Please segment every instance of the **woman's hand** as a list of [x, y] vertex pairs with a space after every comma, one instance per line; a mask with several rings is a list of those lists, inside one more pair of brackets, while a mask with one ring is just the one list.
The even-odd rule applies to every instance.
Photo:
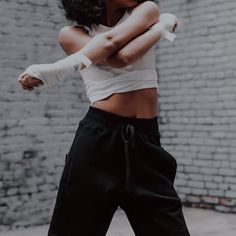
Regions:
[[175, 31], [177, 27], [179, 22], [178, 18], [174, 15], [170, 13], [162, 13], [161, 15], [160, 13], [160, 18], [158, 23], [154, 24], [150, 29], [154, 30], [162, 34], [160, 35], [162, 36], [172, 42], [173, 42], [176, 37], [176, 35], [172, 33], [175, 32]]
[[178, 23], [179, 20], [178, 19], [176, 16], [170, 13], [162, 13], [160, 16], [160, 22], [164, 22], [165, 24], [166, 29], [170, 32], [174, 32], [176, 30]]
[[172, 31], [173, 32], [175, 32], [178, 26], [178, 22], [177, 22], [174, 27]]
[[26, 74], [22, 76], [21, 76], [18, 80], [22, 87], [22, 89], [26, 90], [31, 91], [35, 88], [33, 87], [37, 87], [44, 84], [43, 83], [41, 80], [40, 80], [27, 74]]

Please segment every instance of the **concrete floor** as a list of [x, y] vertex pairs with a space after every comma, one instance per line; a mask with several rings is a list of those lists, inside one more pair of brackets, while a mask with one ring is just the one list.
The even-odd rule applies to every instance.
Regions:
[[[184, 207], [183, 210], [185, 217], [191, 236], [236, 236], [236, 214], [232, 214], [220, 213], [210, 210], [197, 209], [193, 208], [188, 208]], [[119, 210], [115, 214], [111, 223], [107, 236], [134, 236], [133, 230], [130, 226], [126, 216], [123, 211]], [[0, 236], [46, 236], [48, 228], [48, 224], [47, 226], [36, 227], [24, 230], [15, 231], [7, 232], [0, 232]]]

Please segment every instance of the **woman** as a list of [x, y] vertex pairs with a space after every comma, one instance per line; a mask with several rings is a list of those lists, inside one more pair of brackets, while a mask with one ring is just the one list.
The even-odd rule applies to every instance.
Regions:
[[51, 86], [71, 72], [80, 71], [85, 84], [86, 91], [91, 103], [88, 112], [80, 122], [69, 152], [66, 156], [65, 165], [60, 182], [58, 193], [50, 226], [48, 236], [101, 236], [106, 234], [114, 213], [119, 206], [124, 210], [136, 235], [145, 236], [185, 236], [189, 234], [182, 211], [181, 201], [173, 186], [177, 167], [175, 158], [161, 147], [158, 125], [158, 117], [157, 104], [158, 92], [157, 77], [155, 67], [155, 45], [166, 32], [174, 30], [176, 26], [176, 20], [168, 20], [166, 15], [162, 15], [159, 20], [159, 7], [151, 1], [117, 0], [91, 1], [72, 1], [61, 0], [68, 19], [77, 23], [77, 26], [64, 27], [59, 34], [59, 40], [60, 44], [69, 57], [54, 64], [36, 65], [27, 69], [20, 77], [19, 81], [23, 89], [30, 90], [45, 85]]

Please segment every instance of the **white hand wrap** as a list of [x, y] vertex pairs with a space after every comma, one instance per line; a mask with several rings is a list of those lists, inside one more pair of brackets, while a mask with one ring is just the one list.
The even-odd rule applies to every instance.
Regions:
[[67, 76], [75, 72], [82, 70], [84, 64], [85, 68], [89, 67], [92, 63], [92, 61], [81, 53], [77, 52], [77, 53], [71, 55], [67, 57], [52, 64], [38, 64], [29, 66], [18, 78], [18, 80], [19, 80], [23, 79], [21, 77], [27, 74], [31, 76], [31, 77], [35, 77], [43, 82], [43, 85], [38, 86], [41, 88], [46, 88], [54, 86], [59, 81], [63, 79]]
[[160, 14], [160, 18], [158, 23], [154, 24], [150, 29], [153, 29], [161, 33], [162, 36], [168, 40], [172, 42], [173, 42], [176, 37], [176, 35], [170, 32], [174, 31], [173, 30], [175, 25], [178, 24], [178, 20], [176, 16], [172, 14], [168, 13], [162, 13], [164, 14]]

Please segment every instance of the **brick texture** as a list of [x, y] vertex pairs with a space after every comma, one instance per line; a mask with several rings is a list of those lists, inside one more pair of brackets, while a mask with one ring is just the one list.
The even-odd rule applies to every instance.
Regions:
[[175, 183], [176, 188], [186, 205], [199, 206], [227, 212], [235, 212], [236, 190], [235, 186], [236, 168], [236, 151], [235, 147], [236, 127], [235, 111], [236, 107], [236, 86], [235, 73], [236, 48], [235, 44], [236, 32], [235, 24], [236, 20], [236, 2], [232, 0], [199, 1], [195, 0], [175, 0], [160, 1], [161, 12], [174, 12], [182, 21], [182, 27], [179, 27], [178, 36], [174, 44], [164, 41], [157, 48], [157, 65], [159, 73], [160, 101], [160, 131], [162, 135], [162, 145], [176, 158], [178, 165], [178, 170]]
[[[178, 169], [175, 185], [184, 203], [188, 205], [204, 207], [226, 212], [236, 212], [236, 131], [236, 120], [235, 69], [236, 49], [235, 42], [236, 2], [232, 0], [207, 0], [203, 1], [191, 0], [161, 1], [162, 12], [173, 12], [183, 20], [183, 27], [179, 29], [177, 40], [173, 44], [163, 41], [157, 48], [157, 68], [159, 75], [160, 99], [160, 127], [162, 144], [176, 159], [178, 163]], [[57, 34], [60, 28], [67, 23], [57, 6], [57, 1], [51, 0], [40, 0], [36, 1], [22, 0], [0, 0], [0, 51], [1, 55], [0, 66], [0, 110], [0, 230], [49, 223], [65, 156], [72, 142], [79, 121], [86, 112], [89, 104], [81, 78], [77, 75], [67, 79], [56, 86], [47, 90], [29, 92], [22, 90], [16, 81], [17, 76], [30, 64], [52, 62], [65, 56], [57, 42]]]
[[50, 219], [52, 208], [54, 204], [60, 176], [63, 168], [65, 156], [69, 149], [79, 122], [87, 110], [89, 102], [84, 93], [84, 86], [79, 74], [65, 80], [55, 87], [42, 91], [36, 91], [29, 92], [21, 89], [17, 81], [17, 77], [28, 65], [40, 63], [51, 63], [66, 56], [57, 43], [57, 35], [60, 28], [68, 24], [57, 6], [57, 1], [51, 0], [40, 0], [36, 1], [22, 0], [0, 0], [0, 53], [1, 57], [0, 64], [0, 91], [0, 178], [0, 230], [11, 228], [48, 223]]

